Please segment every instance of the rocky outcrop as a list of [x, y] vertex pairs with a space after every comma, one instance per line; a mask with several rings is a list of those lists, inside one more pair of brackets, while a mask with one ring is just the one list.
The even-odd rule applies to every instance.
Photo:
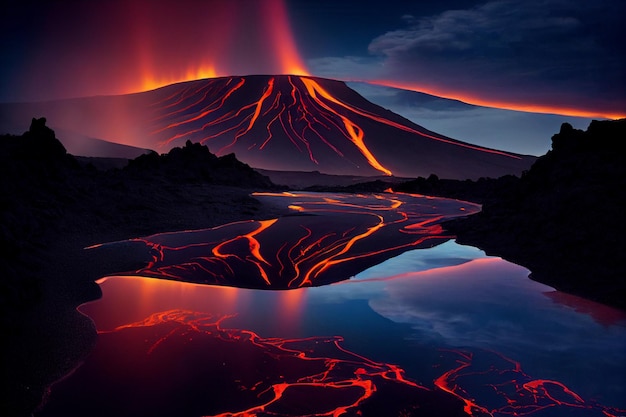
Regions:
[[125, 171], [129, 173], [146, 177], [160, 176], [176, 182], [193, 183], [203, 182], [207, 183], [254, 188], [270, 188], [274, 187], [269, 178], [257, 172], [248, 165], [237, 160], [234, 154], [229, 154], [219, 157], [211, 153], [207, 147], [199, 143], [194, 143], [187, 141], [184, 147], [172, 148], [169, 153], [160, 155], [155, 152], [143, 155], [131, 161]]
[[448, 228], [457, 234], [459, 242], [479, 247], [489, 254], [496, 255], [529, 268], [533, 279], [550, 285], [560, 290], [626, 309], [626, 268], [622, 258], [626, 252], [624, 218], [624, 202], [626, 198], [626, 160], [623, 144], [626, 139], [626, 119], [615, 121], [593, 121], [586, 131], [573, 129], [569, 124], [563, 124], [559, 133], [552, 137], [552, 150], [537, 160], [530, 170], [508, 188], [501, 189], [485, 200], [482, 213], [449, 223]]
[[243, 219], [265, 219], [278, 216], [277, 209], [266, 208], [248, 194], [253, 190], [265, 190], [273, 184], [232, 157], [216, 158], [204, 146], [193, 145], [175, 149], [167, 156], [149, 155], [133, 163], [134, 168], [99, 171], [95, 167], [83, 166], [65, 149], [42, 119], [33, 119], [30, 130], [20, 136], [0, 135], [0, 336], [5, 343], [0, 367], [8, 385], [0, 394], [0, 415], [30, 416], [51, 383], [70, 372], [92, 348], [96, 334], [91, 321], [76, 311], [78, 305], [100, 296], [99, 287], [93, 282], [113, 266], [126, 270], [125, 262], [136, 262], [137, 257], [111, 256], [95, 256], [82, 248], [95, 244], [169, 231], [205, 228]]
[[[32, 258], [40, 258], [40, 253], [47, 244], [43, 237], [68, 229], [95, 228], [98, 224], [111, 229], [128, 230], [128, 222], [133, 223], [137, 233], [149, 230], [160, 224], [161, 229], [154, 230], [176, 229], [175, 223], [184, 228], [189, 227], [193, 217], [202, 224], [212, 224], [210, 217], [216, 213], [210, 207], [215, 198], [211, 199], [211, 186], [227, 186], [248, 189], [276, 189], [271, 181], [231, 155], [218, 158], [205, 146], [188, 142], [184, 148], [174, 148], [166, 155], [147, 154], [130, 161], [127, 168], [104, 173], [81, 165], [65, 149], [52, 130], [46, 126], [46, 118], [33, 119], [29, 130], [20, 136], [4, 135], [0, 140], [0, 239], [3, 249], [0, 253], [0, 265], [3, 277], [0, 283], [2, 305], [8, 308], [21, 308], [37, 298], [39, 291], [36, 278], [43, 267], [32, 262]], [[231, 203], [237, 209], [244, 209], [252, 217], [259, 203], [242, 192]], [[189, 220], [181, 219], [182, 214], [178, 205], [185, 205], [187, 213], [195, 208]], [[229, 193], [215, 190], [225, 196]], [[197, 201], [193, 201], [197, 191]]]

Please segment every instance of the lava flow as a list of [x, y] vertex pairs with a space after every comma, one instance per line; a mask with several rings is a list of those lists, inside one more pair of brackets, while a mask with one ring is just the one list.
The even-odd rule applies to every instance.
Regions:
[[533, 378], [522, 370], [521, 364], [496, 352], [480, 351], [445, 350], [445, 354], [451, 356], [445, 359], [454, 361], [452, 368], [434, 380], [436, 386], [463, 401], [465, 413], [470, 416], [480, 417], [485, 416], [553, 416], [576, 415], [607, 417], [616, 417], [624, 415], [625, 410], [604, 406], [592, 400], [586, 400], [559, 381]]
[[[40, 416], [71, 415], [113, 415], [122, 416], [149, 415], [154, 416], [183, 415], [226, 417], [279, 416], [300, 416], [395, 415], [417, 416], [440, 415], [462, 416], [460, 404], [447, 398], [447, 394], [430, 390], [405, 377], [402, 369], [392, 364], [376, 362], [343, 348], [341, 336], [293, 339], [264, 338], [249, 330], [223, 328], [223, 322], [230, 317], [182, 310], [170, 310], [154, 314], [141, 321], [121, 326], [110, 332], [100, 332], [98, 345], [87, 362], [68, 378], [57, 384]], [[106, 378], [96, 384], [89, 378]]]
[[[322, 170], [328, 173], [367, 175], [427, 176], [434, 172], [445, 175], [444, 169], [452, 171], [468, 164], [479, 170], [502, 169], [507, 166], [524, 166], [528, 163], [521, 156], [465, 143], [431, 132], [369, 102], [341, 82], [303, 76], [281, 75], [267, 76], [227, 77], [196, 81], [167, 87], [154, 92], [155, 99], [150, 107], [153, 115], [151, 137], [162, 148], [167, 149], [187, 140], [204, 143], [218, 155], [234, 151], [238, 158], [256, 167], [283, 170]], [[455, 168], [447, 168], [443, 161], [458, 157], [464, 158]], [[477, 174], [473, 172], [463, 178], [473, 177]]]
[[[428, 177], [432, 174], [449, 179], [478, 179], [482, 177], [496, 178], [508, 174], [520, 175], [531, 166], [536, 158], [481, 147], [446, 137], [426, 129], [369, 101], [340, 81], [297, 75], [250, 75], [195, 80], [171, 85], [142, 93], [25, 104], [6, 107], [7, 119], [16, 119], [44, 113], [55, 130], [72, 132], [75, 137], [96, 138], [140, 148], [166, 152], [189, 141], [207, 145], [211, 151], [219, 156], [233, 152], [239, 160], [255, 168], [284, 171], [317, 171], [327, 174], [366, 176]], [[106, 156], [123, 156], [120, 149]], [[75, 151], [90, 152], [77, 147]], [[141, 154], [136, 148], [132, 153]]]
[[125, 274], [206, 284], [265, 289], [284, 289], [323, 285], [346, 279], [367, 268], [410, 249], [434, 246], [451, 238], [440, 226], [441, 221], [449, 218], [468, 215], [478, 210], [478, 205], [454, 200], [428, 198], [414, 195], [389, 193], [364, 196], [305, 193], [284, 193], [280, 194], [256, 194], [257, 198], [286, 200], [292, 209], [304, 215], [293, 215], [271, 220], [238, 222], [211, 229], [162, 234], [131, 240], [146, 245], [152, 255], [152, 261], [140, 270]]
[[482, 417], [529, 416], [544, 417], [555, 416], [620, 417], [626, 411], [602, 405], [592, 400], [586, 400], [559, 381], [533, 378], [522, 370], [521, 364], [498, 353], [478, 350], [441, 350], [441, 362], [434, 365], [443, 373], [430, 384], [420, 384], [405, 375], [405, 371], [397, 365], [375, 361], [342, 347], [344, 340], [341, 336], [295, 338], [263, 337], [251, 330], [224, 327], [224, 322], [233, 317], [180, 309], [156, 312], [144, 319], [99, 332], [99, 343], [84, 364], [54, 386], [38, 417], [77, 415], [132, 417], [139, 415], [162, 416], [251, 417], [376, 416], [461, 416]]
[[[198, 134], [200, 143], [209, 144], [224, 134], [233, 139], [216, 151], [219, 155], [234, 147], [241, 140], [249, 150], [256, 148], [262, 150], [271, 145], [272, 138], [279, 132], [288, 138], [295, 150], [306, 155], [315, 164], [319, 163], [314, 153], [314, 148], [321, 145], [340, 157], [347, 156], [355, 164], [359, 162], [352, 151], [342, 150], [343, 144], [330, 142], [327, 137], [338, 136], [349, 140], [372, 168], [386, 175], [391, 175], [391, 171], [380, 164], [364, 142], [364, 133], [362, 128], [338, 110], [342, 109], [374, 119], [374, 116], [343, 103], [335, 98], [312, 78], [290, 76], [268, 77], [267, 83], [258, 97], [251, 96], [246, 103], [235, 109], [230, 109], [228, 101], [248, 80], [242, 77], [235, 82], [234, 78], [210, 80], [208, 84], [201, 85], [198, 89], [171, 96], [161, 103], [159, 120], [176, 120], [158, 129], [154, 133], [174, 131], [174, 135], [166, 139], [162, 145], [168, 145], [177, 140], [195, 139]], [[339, 134], [327, 134], [333, 130]], [[173, 111], [162, 111], [174, 107]]]

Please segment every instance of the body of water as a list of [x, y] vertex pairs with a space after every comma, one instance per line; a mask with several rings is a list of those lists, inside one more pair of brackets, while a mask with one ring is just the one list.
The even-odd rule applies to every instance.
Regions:
[[466, 202], [406, 195], [348, 196], [312, 194], [262, 196], [290, 204], [298, 215], [262, 222], [244, 222], [207, 230], [158, 235], [132, 240], [152, 253], [152, 261], [138, 272], [102, 279], [103, 299], [81, 306], [80, 310], [94, 320], [99, 334], [97, 345], [82, 367], [53, 386], [47, 402], [37, 416], [338, 416], [345, 415], [397, 416], [617, 416], [626, 415], [626, 317], [618, 310], [562, 293], [527, 278], [530, 271], [471, 247], [458, 245], [438, 226], [442, 220], [479, 209]]

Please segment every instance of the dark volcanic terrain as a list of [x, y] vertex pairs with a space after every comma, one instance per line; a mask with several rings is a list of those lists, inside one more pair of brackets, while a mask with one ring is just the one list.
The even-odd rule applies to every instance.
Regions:
[[80, 163], [66, 151], [42, 119], [33, 120], [30, 130], [21, 136], [0, 136], [0, 274], [0, 321], [2, 340], [7, 341], [1, 361], [2, 375], [8, 383], [0, 395], [0, 416], [28, 416], [41, 401], [47, 386], [73, 369], [90, 350], [95, 340], [95, 330], [90, 320], [75, 310], [78, 305], [100, 297], [100, 289], [93, 281], [102, 276], [102, 271], [125, 270], [136, 265], [138, 254], [128, 252], [128, 259], [118, 252], [111, 256], [101, 250], [96, 257], [82, 248], [95, 244], [166, 231], [207, 228], [238, 220], [274, 218], [284, 213], [277, 208], [263, 205], [249, 195], [252, 190], [277, 190], [270, 180], [229, 155], [218, 158], [201, 145], [190, 143], [165, 155], [148, 154], [134, 160], [126, 168], [100, 171], [84, 160]]
[[626, 310], [626, 267], [622, 258], [626, 252], [625, 227], [623, 210], [626, 199], [626, 160], [621, 144], [626, 138], [626, 119], [612, 121], [593, 121], [587, 131], [575, 130], [568, 124], [563, 124], [560, 132], [552, 137], [552, 150], [538, 159], [532, 167], [520, 177], [509, 175], [498, 178], [482, 178], [476, 181], [441, 179], [434, 175], [419, 178], [398, 184], [381, 180], [343, 186], [324, 186], [308, 187], [312, 191], [360, 192], [379, 192], [391, 188], [396, 191], [460, 199], [482, 204], [482, 211], [478, 214], [446, 223], [447, 229], [456, 234], [458, 243], [479, 247], [488, 253], [531, 269], [531, 278], [560, 290]]
[[[90, 245], [160, 232], [206, 228], [242, 219], [269, 219], [285, 214], [284, 209], [263, 205], [249, 195], [251, 191], [280, 189], [271, 180], [229, 154], [218, 157], [191, 140], [163, 155], [148, 152], [126, 164], [124, 160], [78, 159], [69, 154], [42, 119], [33, 119], [30, 130], [21, 136], [6, 135], [0, 138], [0, 300], [2, 339], [10, 341], [2, 358], [2, 374], [9, 383], [0, 396], [1, 415], [28, 416], [41, 401], [47, 386], [76, 367], [93, 346], [96, 337], [92, 322], [75, 310], [78, 305], [101, 296], [95, 281], [106, 271], [133, 270], [139, 255], [128, 252], [128, 258], [99, 249], [97, 257], [82, 249]], [[623, 205], [625, 199], [626, 165], [620, 143], [626, 136], [626, 120], [592, 123], [585, 133], [565, 124], [553, 138], [552, 151], [542, 157], [520, 178], [510, 175], [492, 179], [454, 181], [431, 175], [402, 183], [385, 181], [385, 176], [374, 181], [333, 189], [351, 192], [393, 190], [456, 198], [483, 203], [482, 213], [449, 223], [447, 227], [458, 235], [458, 242], [469, 244], [531, 269], [533, 279], [552, 285], [558, 289], [626, 309]], [[328, 182], [333, 177], [311, 174]], [[102, 170], [95, 166], [118, 168]], [[340, 181], [354, 181], [351, 176]]]
[[[370, 102], [340, 81], [312, 77], [256, 75], [241, 77], [226, 77], [185, 82], [138, 94], [81, 98], [37, 103], [0, 104], [0, 129], [6, 130], [17, 120], [26, 120], [34, 115], [46, 116], [56, 131], [67, 132], [68, 143], [83, 156], [136, 156], [147, 148], [165, 152], [188, 141], [203, 143], [218, 156], [234, 152], [238, 159], [256, 168], [285, 171], [317, 171], [333, 175], [370, 176], [391, 175], [412, 178], [434, 174], [442, 178], [460, 179], [501, 176], [508, 174], [520, 175], [536, 158], [476, 146], [432, 132], [390, 111]], [[98, 155], [88, 154], [84, 147], [78, 147], [81, 138], [88, 138], [91, 144], [99, 144]], [[127, 145], [134, 148], [105, 148], [96, 139]]]
[[499, 256], [531, 269], [531, 278], [561, 290], [626, 310], [626, 267], [623, 256], [626, 252], [624, 210], [626, 198], [626, 158], [622, 146], [626, 136], [626, 119], [614, 121], [593, 121], [586, 131], [577, 130], [564, 123], [559, 133], [552, 137], [552, 150], [537, 160], [530, 170], [517, 181], [500, 181], [497, 191], [485, 196], [482, 211], [476, 215], [448, 224], [449, 229], [459, 236], [457, 242], [479, 247], [488, 253]]

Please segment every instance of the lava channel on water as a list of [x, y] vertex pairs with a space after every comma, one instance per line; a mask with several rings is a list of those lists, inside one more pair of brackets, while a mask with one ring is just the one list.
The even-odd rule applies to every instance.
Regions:
[[395, 193], [356, 196], [312, 193], [257, 194], [257, 198], [287, 199], [291, 203], [290, 207], [298, 214], [269, 220], [236, 222], [211, 229], [160, 234], [131, 240], [134, 244], [144, 244], [153, 259], [144, 267], [135, 271], [111, 271], [125, 275], [132, 275], [206, 284], [274, 290], [323, 285], [347, 279], [365, 269], [408, 250], [434, 246], [454, 237], [444, 232], [440, 224], [445, 219], [471, 214], [479, 209], [475, 204], [453, 200], [439, 199]]
[[467, 415], [476, 417], [515, 416], [556, 417], [564, 416], [609, 417], [619, 417], [625, 414], [626, 410], [605, 406], [593, 400], [586, 400], [559, 381], [534, 378], [523, 371], [521, 364], [497, 352], [478, 350], [473, 351], [459, 350], [442, 350], [443, 366], [451, 368], [433, 381], [438, 388], [453, 395], [464, 402], [464, 410]]
[[76, 415], [106, 416], [117, 415], [245, 417], [260, 416], [326, 416], [331, 417], [365, 415], [378, 416], [382, 415], [427, 416], [434, 415], [463, 416], [461, 403], [444, 392], [431, 390], [405, 377], [402, 369], [395, 365], [373, 361], [342, 347], [343, 340], [340, 336], [293, 339], [264, 338], [251, 331], [224, 328], [223, 323], [228, 317], [182, 310], [171, 310], [154, 314], [142, 321], [121, 326], [111, 332], [100, 332], [98, 344], [88, 360], [73, 374], [56, 384], [39, 416]]
[[177, 309], [155, 313], [140, 321], [119, 326], [113, 330], [99, 332], [98, 344], [85, 363], [72, 374], [55, 384], [37, 416], [42, 417], [76, 415], [134, 417], [138, 415], [163, 416], [249, 417], [328, 416], [461, 416], [484, 417], [525, 416], [548, 417], [558, 416], [619, 417], [626, 411], [587, 401], [558, 381], [535, 379], [523, 371], [520, 364], [498, 353], [478, 350], [441, 350], [441, 363], [434, 365], [441, 375], [427, 384], [415, 382], [400, 366], [375, 361], [344, 348], [341, 336], [284, 339], [276, 337], [265, 338], [250, 330], [226, 328], [223, 323], [232, 316]]

